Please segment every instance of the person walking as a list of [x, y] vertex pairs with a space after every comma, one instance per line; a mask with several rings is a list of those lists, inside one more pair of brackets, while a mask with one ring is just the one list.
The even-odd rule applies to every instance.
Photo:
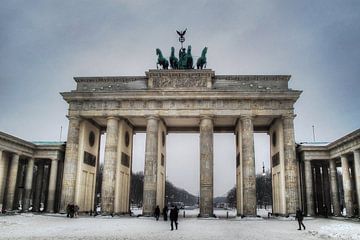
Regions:
[[301, 208], [297, 208], [296, 215], [296, 219], [298, 220], [298, 224], [299, 226], [298, 230], [301, 230], [301, 227], [302, 225], [305, 231], [305, 225], [303, 223], [303, 212], [299, 209]]
[[162, 211], [163, 215], [164, 221], [167, 221], [167, 215], [168, 209], [167, 205], [165, 205]]
[[158, 205], [155, 210], [154, 215], [157, 221], [159, 220], [160, 214], [160, 209]]
[[170, 214], [171, 228], [171, 232], [174, 228], [173, 225], [175, 222], [175, 227], [177, 231], [178, 227], [178, 209], [176, 205], [175, 207], [171, 209]]

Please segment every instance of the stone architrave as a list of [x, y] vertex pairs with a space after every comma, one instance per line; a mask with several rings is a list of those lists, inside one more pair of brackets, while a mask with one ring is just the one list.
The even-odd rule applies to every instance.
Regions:
[[246, 216], [256, 216], [256, 184], [255, 161], [254, 146], [253, 125], [252, 116], [241, 116], [242, 128], [242, 157], [243, 179], [243, 214]]
[[66, 208], [68, 204], [74, 203], [75, 197], [75, 192], [77, 173], [78, 160], [79, 136], [80, 122], [80, 118], [76, 116], [69, 116], [69, 124], [67, 140], [66, 145], [66, 150], [64, 163], [63, 178], [61, 197], [61, 212], [66, 212]]
[[154, 212], [156, 206], [157, 184], [157, 170], [158, 148], [159, 140], [158, 142], [159, 119], [156, 115], [147, 117], [146, 141], [145, 156], [144, 179], [143, 204], [143, 216], [152, 216]]
[[307, 160], [304, 161], [305, 179], [305, 186], [306, 194], [307, 212], [307, 216], [313, 216], [314, 214], [314, 205], [313, 186], [313, 179], [312, 172], [311, 161]]
[[212, 117], [208, 116], [202, 116], [200, 122], [200, 217], [213, 217], [213, 121]]
[[47, 211], [50, 212], [54, 212], [54, 205], [55, 199], [56, 185], [57, 173], [58, 165], [58, 161], [57, 159], [53, 159], [51, 160], [50, 175], [48, 191], [47, 206]]
[[19, 155], [17, 154], [13, 154], [11, 161], [10, 169], [9, 171], [7, 197], [6, 207], [8, 210], [12, 210], [14, 206], [14, 201], [16, 186], [18, 169], [19, 165]]
[[112, 214], [114, 211], [115, 187], [116, 181], [116, 170], [118, 139], [118, 135], [119, 119], [115, 117], [108, 117], [107, 121], [105, 153], [104, 158], [104, 165], [102, 185], [102, 210], [103, 214]]
[[339, 198], [338, 187], [337, 176], [336, 163], [336, 159], [330, 159], [329, 163], [330, 169], [330, 178], [331, 196], [331, 200], [333, 208], [333, 212], [334, 216], [340, 216], [341, 214], [340, 209]]
[[346, 211], [346, 216], [348, 217], [352, 217], [353, 215], [353, 208], [352, 195], [351, 182], [349, 168], [349, 163], [348, 159], [346, 155], [342, 155], [341, 158], [342, 170], [343, 182], [344, 196]]
[[354, 151], [354, 159], [355, 179], [356, 190], [357, 194], [358, 206], [360, 206], [360, 150], [358, 149]]
[[296, 209], [299, 207], [298, 184], [298, 166], [296, 158], [295, 150], [295, 146], [294, 127], [293, 120], [295, 116], [293, 114], [283, 115], [283, 127], [284, 149], [285, 176], [285, 189], [286, 211], [287, 214], [292, 214], [296, 213]]
[[30, 158], [28, 161], [27, 168], [26, 167], [25, 191], [24, 202], [24, 206], [23, 208], [26, 212], [29, 208], [31, 203], [32, 181], [33, 183], [34, 158]]

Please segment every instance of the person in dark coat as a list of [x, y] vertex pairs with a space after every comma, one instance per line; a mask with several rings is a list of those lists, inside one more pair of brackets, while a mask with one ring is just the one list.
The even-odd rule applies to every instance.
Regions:
[[160, 214], [160, 209], [158, 205], [155, 209], [154, 215], [157, 221], [159, 220]]
[[299, 226], [298, 230], [301, 230], [301, 227], [302, 225], [305, 231], [305, 225], [303, 223], [303, 213], [300, 209], [299, 207], [296, 212], [296, 218], [298, 221]]
[[163, 215], [164, 221], [167, 221], [167, 215], [168, 209], [167, 205], [165, 205], [162, 211]]
[[173, 227], [173, 223], [175, 223], [175, 227], [177, 231], [178, 227], [178, 221], [177, 223], [178, 217], [178, 209], [175, 205], [175, 207], [171, 209], [170, 213], [171, 229], [171, 230], [175, 229]]

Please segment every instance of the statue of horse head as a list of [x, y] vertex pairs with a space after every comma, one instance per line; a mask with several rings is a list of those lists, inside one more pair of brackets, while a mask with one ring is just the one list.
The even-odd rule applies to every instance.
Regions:
[[189, 45], [187, 50], [187, 54], [191, 54], [191, 45]]
[[156, 55], [162, 55], [162, 53], [160, 49], [158, 47], [156, 50]]
[[201, 57], [202, 55], [204, 58], [207, 52], [207, 47], [204, 47], [204, 49], [202, 51]]
[[175, 48], [173, 47], [171, 47], [171, 56], [174, 56], [175, 54]]

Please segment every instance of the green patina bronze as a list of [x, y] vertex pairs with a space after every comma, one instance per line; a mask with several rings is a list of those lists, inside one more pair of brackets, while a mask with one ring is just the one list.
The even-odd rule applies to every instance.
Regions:
[[206, 58], [207, 48], [206, 46], [203, 50], [200, 58], [198, 58], [197, 62], [196, 66], [197, 64], [197, 69], [201, 69], [206, 68], [206, 62], [207, 64]]
[[158, 69], [158, 65], [162, 66], [163, 69], [168, 69], [169, 63], [167, 59], [163, 57], [161, 50], [158, 47], [156, 50], [156, 54], [158, 55], [157, 70]]
[[[169, 61], [167, 59], [163, 57], [161, 50], [157, 48], [156, 53], [158, 56], [157, 68], [158, 70], [158, 65], [162, 66], [163, 69], [168, 69], [170, 60], [170, 67], [173, 69], [194, 69], [194, 63], [191, 51], [192, 49], [190, 44], [187, 49], [187, 51], [183, 46], [183, 42], [185, 41], [185, 37], [184, 36], [186, 32], [186, 28], [184, 31], [177, 31], [177, 32], [179, 36], [179, 42], [181, 43], [181, 47], [179, 51], [179, 57], [178, 59], [175, 55], [175, 48], [171, 46], [171, 54], [169, 59]], [[196, 65], [197, 69], [201, 69], [206, 68], [206, 63], [207, 63], [206, 59], [207, 47], [205, 47], [202, 52], [201, 57], [197, 59]]]
[[179, 67], [179, 62], [178, 58], [175, 57], [175, 48], [173, 47], [171, 47], [171, 55], [169, 59], [170, 61], [170, 65], [172, 69], [178, 69]]

